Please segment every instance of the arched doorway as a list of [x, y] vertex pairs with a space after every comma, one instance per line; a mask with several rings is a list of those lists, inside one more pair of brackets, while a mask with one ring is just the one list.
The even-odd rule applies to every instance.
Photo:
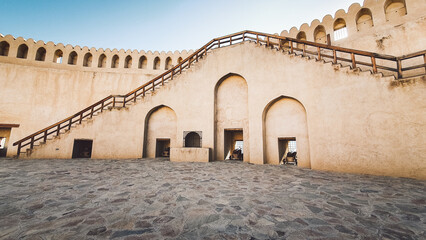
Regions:
[[264, 154], [264, 163], [269, 164], [279, 164], [281, 159], [286, 156], [289, 151], [297, 151], [297, 165], [303, 167], [310, 168], [310, 153], [307, 123], [307, 117], [305, 107], [297, 100], [292, 98], [281, 96], [270, 102], [265, 108], [263, 114], [263, 122]]
[[177, 116], [172, 108], [162, 105], [151, 110], [147, 115], [145, 121], [144, 148], [143, 157], [151, 158], [160, 157], [169, 157], [170, 147], [175, 146], [176, 142], [177, 120]]
[[244, 156], [239, 160], [244, 160], [245, 162], [249, 162], [249, 131], [248, 108], [248, 86], [246, 81], [241, 75], [230, 73], [220, 79], [216, 85], [215, 90], [215, 144], [214, 159], [218, 160], [231, 159], [234, 150], [240, 148]]

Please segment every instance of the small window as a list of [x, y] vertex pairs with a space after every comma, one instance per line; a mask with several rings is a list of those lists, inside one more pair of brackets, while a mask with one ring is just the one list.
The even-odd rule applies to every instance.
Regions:
[[19, 58], [26, 59], [28, 54], [28, 46], [25, 44], [21, 44], [18, 48], [17, 54], [17, 58]]
[[125, 60], [125, 63], [124, 68], [131, 68], [132, 66], [132, 57], [131, 56], [127, 56]]
[[118, 68], [119, 66], [119, 59], [118, 55], [114, 55], [112, 59], [111, 66], [111, 68]]
[[84, 67], [91, 67], [92, 65], [92, 54], [90, 53], [86, 53], [84, 57], [83, 64]]
[[200, 134], [202, 133], [192, 132], [188, 132], [190, 133], [184, 132], [184, 134], [186, 134], [184, 141], [185, 145], [185, 147], [201, 148], [201, 138]]
[[167, 57], [165, 64], [165, 70], [168, 70], [172, 68], [172, 59], [169, 57]]
[[4, 137], [0, 137], [0, 149], [4, 149], [5, 148], [6, 138]]
[[147, 67], [147, 58], [144, 56], [143, 56], [139, 58], [138, 68], [141, 69], [146, 69]]
[[47, 50], [43, 47], [41, 47], [37, 50], [35, 60], [38, 61], [45, 61], [46, 51]]
[[62, 63], [63, 56], [63, 52], [60, 50], [56, 50], [54, 54], [53, 62], [56, 63]]
[[76, 65], [77, 63], [77, 58], [78, 56], [76, 52], [74, 51], [69, 54], [68, 64], [71, 65]]
[[0, 44], [0, 56], [8, 56], [9, 52], [9, 50], [10, 46], [8, 42], [4, 41], [3, 40]]
[[159, 70], [160, 68], [160, 59], [161, 58], [157, 57], [154, 59], [154, 63], [153, 68], [155, 70]]
[[106, 66], [106, 61], [107, 59], [105, 54], [101, 54], [99, 58], [98, 65], [99, 68], [105, 68]]
[[338, 40], [346, 38], [348, 35], [346, 24], [345, 20], [341, 18], [338, 18], [334, 23], [334, 40]]

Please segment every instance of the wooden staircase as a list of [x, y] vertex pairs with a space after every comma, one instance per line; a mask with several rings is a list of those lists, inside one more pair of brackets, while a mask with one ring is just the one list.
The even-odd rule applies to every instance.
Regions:
[[91, 119], [97, 115], [105, 111], [128, 106], [136, 102], [152, 92], [160, 88], [167, 82], [171, 81], [201, 59], [207, 57], [208, 53], [215, 49], [242, 43], [248, 41], [278, 51], [296, 56], [332, 64], [339, 68], [344, 67], [357, 71], [369, 72], [369, 74], [378, 74], [382, 76], [392, 76], [396, 79], [425, 75], [426, 69], [426, 50], [399, 57], [392, 56], [334, 46], [263, 33], [251, 31], [243, 31], [237, 33], [213, 39], [182, 61], [182, 62], [146, 83], [130, 92], [124, 95], [110, 95], [63, 120], [16, 141], [12, 146], [17, 146], [17, 158], [22, 153], [32, 150], [36, 145], [45, 144], [50, 139], [67, 131], [86, 120]]

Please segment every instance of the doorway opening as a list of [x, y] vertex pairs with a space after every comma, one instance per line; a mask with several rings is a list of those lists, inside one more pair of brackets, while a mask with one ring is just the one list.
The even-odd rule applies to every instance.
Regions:
[[288, 138], [278, 138], [278, 149], [279, 153], [280, 164], [288, 164], [297, 165], [297, 146], [296, 139], [295, 137], [292, 137]]
[[156, 153], [155, 157], [157, 158], [160, 157], [164, 157], [169, 158], [170, 156], [170, 139], [156, 139]]
[[73, 159], [76, 158], [91, 158], [92, 150], [93, 140], [87, 140], [79, 139], [75, 139], [74, 141], [72, 157]]
[[224, 138], [225, 136], [224, 143], [224, 159], [227, 160], [238, 160], [243, 161], [244, 150], [243, 131], [242, 129], [226, 129], [225, 131]]

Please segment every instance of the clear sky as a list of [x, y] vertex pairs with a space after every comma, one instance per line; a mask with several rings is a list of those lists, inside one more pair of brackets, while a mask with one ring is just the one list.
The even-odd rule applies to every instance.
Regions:
[[357, 2], [361, 4], [364, 1], [348, 0], [211, 0], [100, 0], [0, 0], [0, 32], [4, 35], [10, 34], [14, 36], [59, 43], [100, 48], [107, 48], [168, 51], [188, 49], [197, 49], [213, 38], [244, 30], [251, 30], [269, 33], [279, 33], [283, 30], [288, 30], [294, 26], [298, 27], [305, 22], [309, 24], [315, 19], [321, 20], [327, 14], [333, 15], [339, 9], [347, 10], [351, 4]]

